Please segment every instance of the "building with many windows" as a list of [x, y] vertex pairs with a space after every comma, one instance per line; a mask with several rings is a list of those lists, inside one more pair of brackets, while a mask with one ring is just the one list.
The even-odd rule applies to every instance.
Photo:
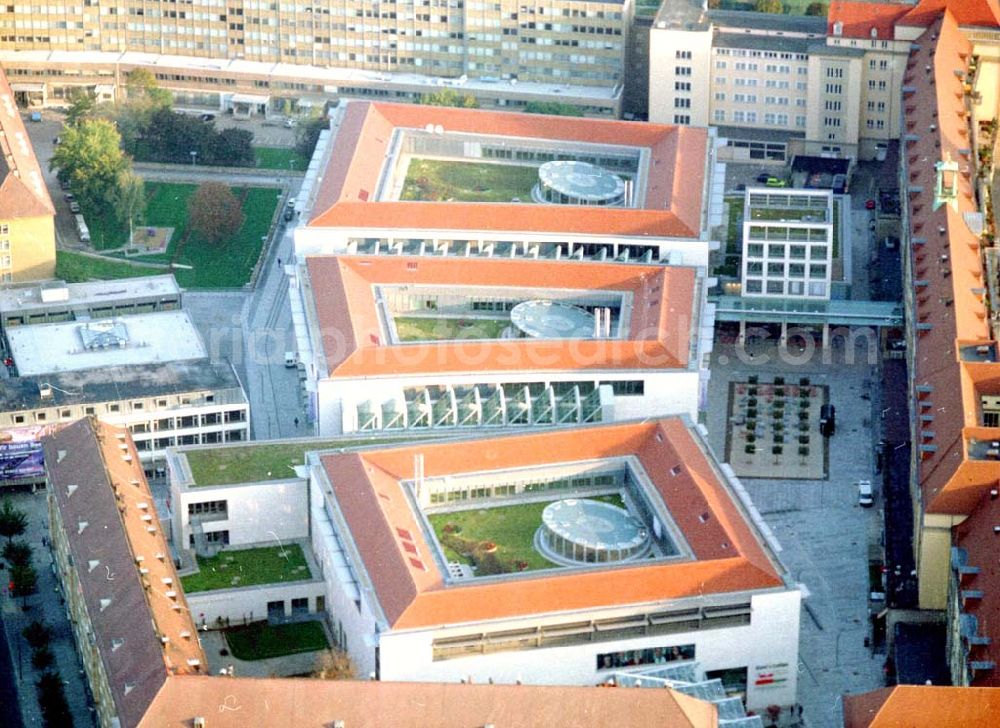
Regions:
[[25, 128], [18, 111], [13, 93], [2, 70], [0, 70], [0, 285], [52, 278], [55, 268], [55, 255], [54, 208]]
[[[801, 153], [871, 159], [880, 155], [890, 141], [900, 139], [903, 80], [912, 42], [921, 34], [925, 15], [933, 3], [864, 2], [833, 0], [826, 19], [704, 9], [699, 0], [665, 0], [650, 34], [649, 119], [657, 122], [716, 126], [727, 144], [726, 159], [783, 161]], [[954, 3], [958, 22], [972, 32], [978, 44], [994, 48], [998, 45], [994, 32], [1000, 22], [991, 12], [974, 9], [981, 3]]]
[[[586, 685], [658, 675], [661, 688], [669, 679], [720, 680], [729, 695], [743, 699], [751, 711], [795, 702], [800, 596], [777, 557], [777, 548], [735, 477], [716, 464], [700, 436], [684, 417], [638, 423], [555, 429], [527, 434], [498, 434], [474, 439], [308, 453], [311, 540], [326, 583], [328, 609], [347, 638], [344, 645], [362, 672], [372, 670], [385, 680], [457, 680]], [[500, 527], [512, 519], [523, 525], [515, 529]]]
[[581, 106], [591, 113], [618, 114], [633, 3], [627, 0], [561, 0], [525, 3], [519, 0], [490, 3], [449, 0], [389, 2], [375, 5], [357, 0], [341, 3], [324, 0], [302, 4], [198, 0], [175, 7], [152, 7], [141, 0], [97, 0], [89, 5], [72, 8], [31, 4], [0, 18], [0, 62], [13, 76], [23, 103], [63, 103], [73, 88], [115, 88], [136, 67], [152, 71], [162, 86], [174, 92], [179, 102], [223, 108], [234, 101], [269, 112], [340, 96], [365, 95], [407, 100], [454, 85], [489, 105], [519, 107], [533, 101], [558, 101]]

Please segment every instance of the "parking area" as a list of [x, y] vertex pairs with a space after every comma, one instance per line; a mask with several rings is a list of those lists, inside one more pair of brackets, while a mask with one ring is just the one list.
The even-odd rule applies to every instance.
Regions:
[[[751, 354], [728, 344], [717, 344], [712, 357], [706, 424], [713, 451], [724, 454], [728, 394], [731, 382], [745, 381], [754, 373], [764, 382], [780, 375], [796, 383], [802, 377], [829, 388], [829, 401], [836, 406], [837, 431], [829, 440], [829, 478], [822, 480], [740, 479], [784, 550], [781, 555], [795, 580], [803, 585], [807, 593], [802, 614], [798, 692], [807, 725], [822, 728], [841, 725], [841, 695], [882, 687], [882, 655], [873, 654], [868, 645], [868, 559], [879, 546], [881, 501], [873, 451], [872, 408], [878, 406], [879, 369], [863, 342], [849, 353], [841, 348], [830, 350], [827, 362], [820, 350], [808, 361], [782, 360], [775, 343], [757, 343]], [[876, 508], [863, 508], [858, 504], [858, 480], [870, 479], [875, 487]]]

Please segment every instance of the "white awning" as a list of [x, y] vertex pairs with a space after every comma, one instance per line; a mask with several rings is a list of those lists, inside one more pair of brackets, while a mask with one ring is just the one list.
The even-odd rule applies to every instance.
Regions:
[[234, 94], [231, 99], [232, 103], [259, 104], [265, 104], [269, 102], [271, 96], [265, 95], [239, 94]]
[[12, 82], [10, 85], [12, 90], [16, 92], [44, 92], [47, 84], [40, 83]]

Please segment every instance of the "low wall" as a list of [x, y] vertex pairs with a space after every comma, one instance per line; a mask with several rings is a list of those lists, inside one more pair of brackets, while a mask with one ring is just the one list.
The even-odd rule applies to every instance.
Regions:
[[213, 629], [223, 626], [218, 620], [229, 620], [229, 624], [233, 626], [267, 618], [269, 614], [269, 604], [281, 601], [284, 608], [282, 616], [292, 615], [292, 599], [308, 599], [308, 612], [325, 611], [325, 603], [318, 609], [317, 598], [324, 599], [324, 584], [320, 579], [299, 582], [261, 585], [239, 588], [203, 591], [186, 594], [191, 616], [200, 629], [203, 625]]

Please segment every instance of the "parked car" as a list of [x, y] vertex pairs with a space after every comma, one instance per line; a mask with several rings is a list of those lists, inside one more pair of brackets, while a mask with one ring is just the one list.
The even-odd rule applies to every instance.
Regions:
[[865, 508], [873, 506], [874, 502], [873, 490], [871, 481], [866, 479], [858, 480], [858, 503], [860, 506]]
[[200, 114], [199, 119], [204, 122], [209, 122], [215, 120], [215, 115], [211, 113], [205, 113], [201, 115]]
[[75, 198], [75, 197], [71, 192], [67, 192], [64, 196], [64, 199], [68, 202], [72, 202]]
[[765, 183], [765, 185], [769, 187], [773, 187], [782, 188], [788, 185], [787, 181], [783, 179], [775, 177], [769, 177]]
[[773, 177], [769, 174], [765, 172], [757, 175], [756, 182], [764, 184]]
[[285, 128], [293, 128], [297, 126], [297, 120], [290, 118], [285, 119], [283, 124]]
[[876, 201], [873, 199], [868, 199], [865, 204], [865, 208], [868, 210], [875, 210], [876, 206]]
[[74, 214], [80, 214], [81, 210], [79, 203], [75, 201], [69, 203], [70, 212]]
[[291, 199], [287, 201], [284, 212], [284, 218], [285, 222], [290, 221], [294, 218], [295, 212], [295, 199]]
[[40, 111], [33, 111], [30, 115], [30, 121], [35, 122], [42, 122], [42, 115]]

